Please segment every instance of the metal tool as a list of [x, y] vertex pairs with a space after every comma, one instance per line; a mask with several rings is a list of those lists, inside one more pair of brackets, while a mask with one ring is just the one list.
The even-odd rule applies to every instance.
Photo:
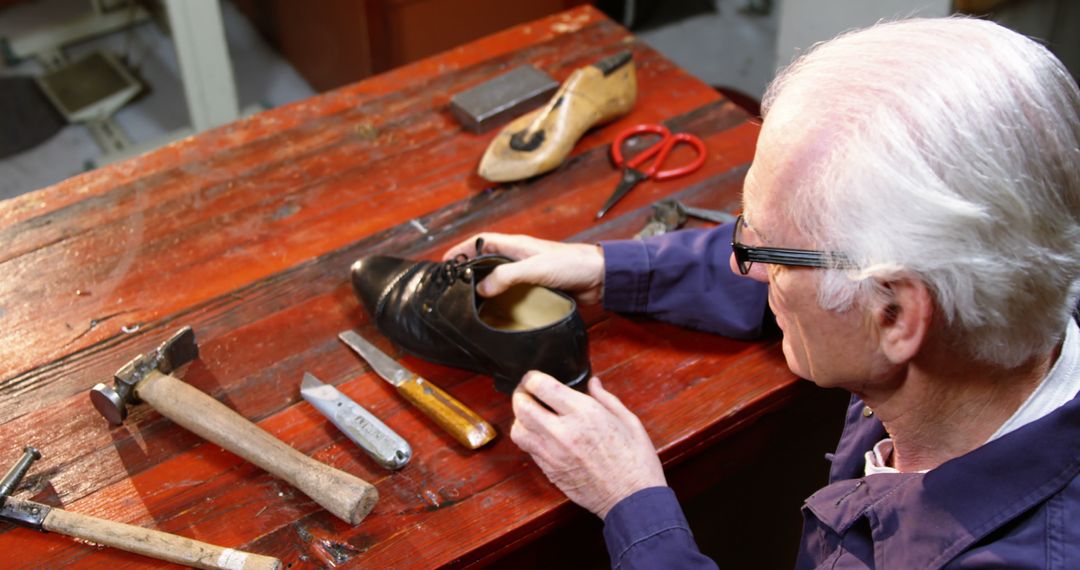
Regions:
[[644, 227], [633, 237], [640, 239], [663, 234], [683, 227], [687, 221], [688, 217], [692, 217], [720, 224], [734, 222], [737, 217], [726, 212], [718, 210], [712, 210], [687, 206], [675, 199], [665, 199], [652, 205], [653, 214]]
[[720, 224], [732, 223], [736, 220], [736, 216], [727, 212], [720, 210], [714, 210], [687, 206], [675, 200], [675, 205], [687, 216], [703, 220]]
[[171, 534], [70, 512], [32, 501], [9, 498], [35, 460], [41, 457], [40, 451], [30, 446], [26, 446], [22, 458], [9, 470], [0, 483], [0, 520], [44, 532], [54, 532], [83, 540], [174, 563], [201, 568], [232, 570], [246, 570], [281, 569], [281, 562], [275, 558], [222, 547]]
[[[631, 127], [619, 133], [612, 144], [611, 151], [615, 165], [623, 168], [621, 179], [615, 190], [596, 215], [596, 219], [602, 218], [612, 206], [620, 200], [639, 183], [649, 178], [659, 181], [671, 179], [689, 174], [701, 168], [706, 156], [706, 148], [702, 140], [694, 135], [686, 133], [672, 134], [667, 127], [657, 124], [644, 124]], [[642, 134], [656, 134], [661, 138], [629, 160], [624, 159], [622, 147], [627, 140]], [[697, 153], [692, 161], [679, 167], [661, 170], [672, 150], [681, 143], [689, 145]], [[656, 157], [652, 164], [643, 168], [644, 163]]]
[[114, 425], [118, 425], [126, 418], [126, 405], [145, 401], [166, 417], [202, 437], [215, 443], [293, 485], [333, 514], [352, 524], [358, 524], [375, 505], [379, 493], [371, 484], [357, 477], [331, 467], [300, 453], [208, 395], [171, 375], [173, 371], [199, 356], [191, 327], [184, 327], [153, 351], [135, 358], [114, 374], [115, 388], [99, 383], [91, 389], [90, 397], [96, 409]]
[[633, 237], [640, 239], [661, 235], [682, 227], [686, 223], [687, 219], [685, 212], [679, 207], [679, 203], [674, 200], [663, 200], [652, 205], [652, 214], [644, 227]]
[[551, 76], [531, 65], [523, 65], [451, 97], [449, 110], [462, 125], [473, 132], [481, 133], [506, 120], [532, 109], [544, 101], [560, 86]]
[[396, 387], [399, 393], [447, 432], [458, 442], [470, 449], [476, 449], [491, 441], [495, 436], [495, 428], [466, 406], [430, 382], [403, 367], [387, 355], [352, 330], [340, 332], [339, 338], [362, 357], [380, 377]]
[[367, 410], [333, 386], [324, 383], [310, 373], [305, 373], [303, 379], [300, 392], [303, 398], [323, 414], [351, 440], [383, 467], [394, 470], [404, 467], [412, 457], [411, 447], [404, 439]]

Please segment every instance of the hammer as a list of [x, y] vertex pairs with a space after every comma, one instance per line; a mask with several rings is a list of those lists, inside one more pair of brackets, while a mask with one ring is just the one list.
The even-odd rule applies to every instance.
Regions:
[[114, 376], [115, 389], [100, 382], [91, 389], [90, 398], [96, 409], [113, 425], [120, 425], [126, 417], [127, 405], [143, 401], [174, 422], [241, 457], [293, 485], [331, 513], [354, 525], [359, 523], [375, 505], [379, 494], [373, 485], [357, 477], [326, 465], [298, 452], [211, 397], [171, 375], [174, 370], [198, 357], [198, 350], [192, 328], [184, 327], [150, 353], [138, 356], [118, 370]]
[[0, 482], [0, 520], [45, 532], [50, 531], [170, 562], [207, 569], [246, 570], [281, 569], [281, 562], [276, 558], [220, 547], [171, 534], [70, 512], [32, 501], [9, 498], [34, 461], [42, 456], [37, 449], [27, 446], [21, 459], [11, 468]]

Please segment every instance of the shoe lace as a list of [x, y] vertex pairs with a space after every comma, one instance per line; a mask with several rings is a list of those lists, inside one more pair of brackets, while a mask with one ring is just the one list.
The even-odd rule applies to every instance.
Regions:
[[[449, 285], [459, 278], [466, 280], [471, 277], [470, 267], [476, 262], [476, 258], [470, 259], [465, 253], [460, 253], [450, 260], [445, 261], [436, 270], [433, 278], [435, 283], [441, 288]], [[476, 257], [481, 256], [484, 242], [483, 238], [477, 238], [475, 243]]]

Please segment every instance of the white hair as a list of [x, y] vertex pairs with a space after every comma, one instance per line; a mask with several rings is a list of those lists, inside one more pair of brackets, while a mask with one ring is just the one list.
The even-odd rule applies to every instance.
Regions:
[[882, 283], [901, 274], [914, 275], [929, 287], [957, 348], [982, 361], [1013, 368], [1058, 343], [1080, 295], [1080, 93], [1065, 67], [1040, 44], [993, 23], [967, 17], [884, 22], [817, 45], [781, 73], [764, 96], [763, 111], [795, 95], [802, 122], [830, 134], [825, 151], [805, 183], [786, 191], [786, 217], [822, 249], [848, 254], [861, 269], [853, 271], [829, 270], [823, 275], [819, 303], [834, 311], [883, 293]]

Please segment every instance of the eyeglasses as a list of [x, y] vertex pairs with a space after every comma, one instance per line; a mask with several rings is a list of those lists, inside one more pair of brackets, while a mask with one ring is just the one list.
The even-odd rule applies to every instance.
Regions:
[[745, 224], [743, 216], [739, 215], [735, 223], [731, 245], [740, 274], [747, 275], [754, 262], [767, 263], [780, 265], [822, 268], [835, 268], [842, 269], [855, 267], [854, 263], [842, 253], [795, 249], [764, 247], [752, 247], [741, 244], [739, 238], [741, 229]]

